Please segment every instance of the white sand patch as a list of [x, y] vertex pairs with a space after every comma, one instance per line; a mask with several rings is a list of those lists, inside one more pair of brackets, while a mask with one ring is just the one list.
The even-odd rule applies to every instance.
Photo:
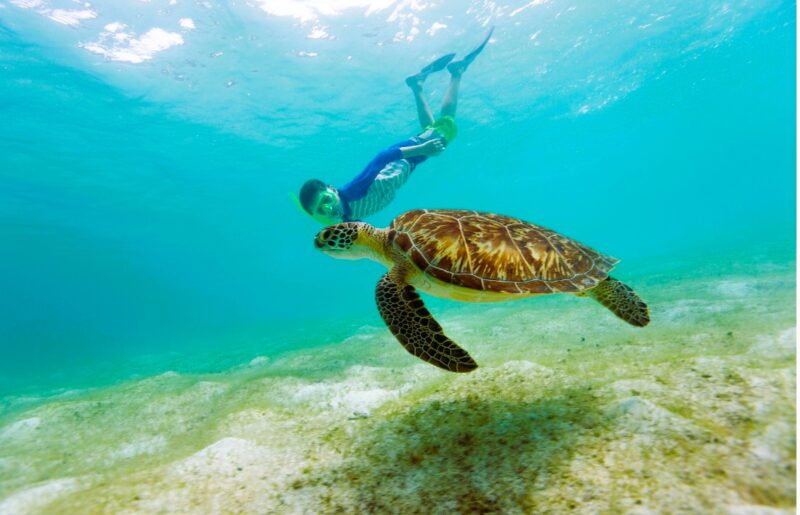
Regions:
[[682, 300], [663, 307], [659, 318], [666, 321], [672, 322], [685, 323], [688, 321], [693, 321], [697, 317], [704, 314], [726, 312], [732, 309], [730, 306], [712, 302], [693, 300]]
[[256, 367], [264, 365], [268, 363], [269, 362], [269, 358], [265, 356], [258, 356], [254, 358], [249, 362], [249, 366]]
[[700, 345], [707, 342], [710, 342], [717, 339], [717, 336], [710, 333], [704, 332], [700, 332], [691, 335], [687, 338], [687, 342], [692, 345]]
[[712, 291], [726, 297], [745, 297], [751, 294], [753, 290], [753, 283], [748, 281], [740, 280], [725, 280], [717, 283], [712, 287]]
[[698, 372], [706, 372], [715, 373], [719, 372], [729, 365], [728, 361], [720, 357], [714, 356], [699, 356], [701, 357], [692, 358], [690, 361], [692, 368], [697, 369]]
[[224, 438], [201, 450], [187, 458], [174, 464], [172, 470], [177, 473], [183, 475], [211, 477], [217, 477], [222, 478], [228, 476], [235, 475], [239, 468], [271, 462], [272, 454], [268, 448], [260, 446], [248, 440], [237, 438], [229, 437]]
[[[153, 399], [141, 408], [141, 416], [158, 418], [167, 417], [174, 422], [172, 434], [178, 431], [187, 429], [184, 425], [197, 407], [201, 407], [206, 403], [213, 401], [216, 397], [222, 394], [228, 389], [230, 385], [205, 381], [200, 381], [189, 388], [174, 395], [162, 396]], [[184, 428], [179, 430], [178, 426]]]
[[368, 414], [374, 409], [391, 400], [396, 400], [399, 396], [399, 392], [382, 389], [373, 389], [369, 390], [363, 390], [349, 391], [331, 400], [331, 405], [334, 409], [343, 410], [356, 414]]
[[753, 438], [750, 444], [752, 453], [762, 460], [778, 463], [791, 458], [795, 433], [793, 425], [786, 422], [780, 421], [771, 424]]
[[318, 383], [301, 386], [293, 395], [292, 400], [297, 403], [313, 405], [320, 409], [331, 409], [342, 412], [366, 415], [386, 402], [399, 398], [400, 391], [381, 388], [366, 388], [362, 385], [355, 384], [348, 382], [340, 382], [338, 383]]
[[345, 380], [295, 384], [284, 386], [286, 394], [284, 398], [288, 399], [290, 404], [301, 405], [325, 411], [334, 411], [347, 414], [368, 415], [377, 408], [390, 401], [397, 399], [412, 387], [417, 368], [410, 369], [399, 382], [396, 377], [387, 374], [387, 369], [357, 365], [347, 369]]
[[512, 361], [507, 361], [500, 366], [493, 369], [486, 367], [479, 368], [476, 372], [480, 372], [486, 370], [493, 374], [498, 371], [506, 374], [511, 373], [524, 375], [529, 378], [539, 375], [549, 375], [554, 373], [553, 369], [549, 368], [527, 360], [514, 360]]
[[129, 458], [143, 454], [156, 454], [165, 448], [167, 444], [167, 439], [163, 436], [159, 435], [151, 438], [142, 439], [123, 445], [111, 453], [111, 458]]
[[642, 394], [659, 394], [664, 392], [665, 390], [664, 386], [654, 382], [645, 380], [619, 380], [605, 387], [617, 397], [638, 396]]
[[0, 503], [0, 514], [19, 515], [23, 515], [35, 513], [43, 513], [46, 506], [59, 498], [76, 490], [80, 487], [80, 483], [75, 478], [63, 478], [49, 481], [45, 483], [15, 493], [8, 497]]
[[301, 404], [318, 402], [323, 396], [326, 396], [329, 389], [329, 385], [322, 383], [312, 383], [299, 386], [291, 397], [291, 400]]
[[41, 423], [41, 419], [38, 417], [32, 417], [20, 420], [4, 428], [0, 433], [0, 438], [17, 438], [30, 435]]
[[357, 364], [349, 367], [345, 372], [345, 375], [352, 380], [356, 380], [366, 382], [379, 382], [382, 380], [387, 379], [387, 369], [382, 367], [377, 367]]
[[200, 381], [191, 388], [190, 392], [195, 398], [199, 398], [203, 400], [210, 400], [214, 397], [225, 392], [229, 387], [229, 385], [225, 384], [208, 381]]
[[796, 328], [792, 328], [781, 331], [778, 335], [765, 335], [758, 338], [753, 346], [748, 350], [748, 354], [759, 356], [764, 358], [777, 359], [787, 358], [795, 355], [796, 351]]
[[763, 377], [751, 376], [744, 378], [748, 381], [753, 393], [757, 396], [753, 403], [753, 413], [760, 420], [768, 421], [777, 417], [781, 408], [774, 403], [779, 399], [786, 399], [789, 405], [796, 406], [796, 372], [794, 367], [787, 366], [781, 370], [775, 370], [768, 372], [768, 376]]
[[[207, 401], [220, 394], [225, 392], [229, 388], [228, 384], [210, 381], [198, 381], [187, 390], [180, 395], [183, 397], [197, 401]], [[174, 397], [164, 397], [164, 400], [168, 402], [171, 400], [177, 400], [181, 397], [176, 396]]]
[[640, 435], [674, 434], [679, 433], [683, 434], [696, 433], [699, 429], [687, 420], [649, 400], [640, 397], [634, 396], [611, 403], [606, 410], [609, 415], [615, 417], [617, 425], [623, 430]]
[[137, 500], [123, 513], [256, 513], [277, 512], [266, 503], [269, 495], [290, 490], [289, 484], [298, 478], [309, 464], [302, 451], [307, 448], [308, 440], [296, 437], [296, 432], [272, 425], [269, 421], [259, 420], [258, 424], [262, 433], [275, 440], [275, 445], [260, 445], [248, 439], [229, 436], [219, 440], [184, 459], [166, 466], [159, 474], [160, 479], [157, 483], [135, 489]]
[[281, 484], [285, 480], [284, 465], [288, 458], [286, 453], [278, 452], [242, 438], [226, 437], [184, 459], [167, 466], [159, 483], [146, 488], [137, 489], [138, 500], [125, 513], [219, 513], [259, 511], [253, 506], [246, 508], [254, 496], [259, 497], [274, 482]]
[[729, 506], [725, 508], [725, 512], [729, 515], [786, 515], [795, 513], [795, 509], [786, 510], [760, 505], [743, 505], [739, 506]]

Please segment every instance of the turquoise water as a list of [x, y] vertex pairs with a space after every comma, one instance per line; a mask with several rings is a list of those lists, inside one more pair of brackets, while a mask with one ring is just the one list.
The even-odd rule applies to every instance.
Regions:
[[[689, 511], [727, 506], [794, 507], [795, 147], [795, 4], [781, 1], [574, 3], [557, 0], [513, 3], [331, 2], [326, 10], [313, 2], [95, 2], [0, 0], [0, 257], [0, 498], [22, 512], [48, 510], [43, 498], [59, 513], [94, 508], [158, 511], [166, 498], [235, 499], [222, 510], [383, 510], [415, 488], [414, 501], [442, 510], [625, 510], [665, 508], [678, 498]], [[459, 137], [445, 153], [420, 166], [389, 208], [369, 220], [380, 227], [407, 209], [445, 207], [494, 211], [547, 226], [622, 260], [615, 273], [650, 303], [653, 323], [643, 331], [630, 329], [595, 304], [565, 296], [488, 306], [425, 298], [430, 310], [482, 366], [477, 376], [447, 376], [407, 355], [384, 328], [372, 296], [382, 269], [377, 263], [333, 260], [313, 250], [316, 223], [299, 213], [288, 196], [310, 177], [344, 185], [380, 149], [415, 133], [415, 107], [403, 79], [441, 53], [469, 51], [491, 23], [494, 38], [463, 78], [458, 109]], [[230, 457], [261, 456], [262, 468], [286, 462], [285, 482], [226, 470]], [[497, 440], [518, 439], [532, 469], [510, 457], [487, 476]], [[446, 485], [423, 478], [471, 478], [467, 507], [456, 503]], [[663, 477], [617, 479], [626, 461], [639, 472], [667, 459]], [[448, 83], [445, 72], [428, 78], [426, 90], [436, 110]], [[595, 449], [619, 444], [618, 454], [604, 462], [610, 478], [600, 486]], [[391, 472], [378, 459], [393, 441], [401, 463]], [[230, 496], [242, 483], [273, 493], [264, 497]], [[186, 476], [202, 485], [221, 473], [231, 481], [186, 491]], [[376, 480], [415, 469], [420, 483]], [[631, 434], [654, 454], [629, 456]], [[465, 461], [442, 458], [467, 448], [482, 449]], [[413, 431], [432, 434], [436, 450], [407, 435]], [[549, 448], [540, 443], [566, 429], [573, 435]], [[675, 448], [664, 445], [674, 427], [685, 427]], [[679, 469], [702, 475], [695, 489]], [[544, 421], [532, 433], [518, 432], [532, 420]], [[59, 436], [72, 431], [77, 441], [57, 443]]]

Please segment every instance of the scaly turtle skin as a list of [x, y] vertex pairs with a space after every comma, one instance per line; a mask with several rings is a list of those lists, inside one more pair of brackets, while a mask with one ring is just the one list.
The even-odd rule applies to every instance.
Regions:
[[331, 226], [319, 232], [315, 240], [315, 247], [332, 256], [351, 259], [370, 258], [385, 264], [390, 270], [379, 282], [376, 291], [376, 300], [383, 319], [391, 331], [410, 353], [448, 371], [469, 372], [478, 366], [467, 353], [448, 338], [426, 308], [415, 289], [440, 297], [469, 302], [504, 301], [551, 293], [569, 293], [594, 298], [628, 323], [642, 327], [649, 323], [648, 307], [629, 287], [607, 275], [619, 261], [548, 229], [514, 218], [488, 213], [458, 210], [412, 210], [395, 218], [388, 229], [377, 229], [363, 222], [350, 222]]

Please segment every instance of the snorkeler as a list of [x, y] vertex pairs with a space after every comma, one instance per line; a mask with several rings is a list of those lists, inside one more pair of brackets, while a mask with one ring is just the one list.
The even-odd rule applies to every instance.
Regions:
[[[457, 135], [455, 117], [459, 84], [462, 75], [487, 44], [493, 32], [492, 27], [482, 42], [461, 60], [453, 61], [455, 54], [448, 54], [437, 59], [406, 79], [406, 83], [413, 92], [422, 133], [390, 146], [378, 153], [357, 176], [341, 188], [336, 188], [316, 179], [308, 180], [301, 188], [299, 199], [302, 208], [316, 220], [325, 225], [329, 225], [345, 221], [361, 220], [379, 211], [391, 203], [397, 190], [406, 182], [415, 168], [429, 157], [441, 154]], [[429, 74], [442, 70], [446, 67], [451, 77], [449, 86], [443, 101], [440, 116], [435, 120], [423, 94], [422, 86]]]

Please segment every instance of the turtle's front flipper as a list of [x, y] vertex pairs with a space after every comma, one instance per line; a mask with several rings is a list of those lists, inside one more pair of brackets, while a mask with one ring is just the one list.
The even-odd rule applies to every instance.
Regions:
[[381, 315], [387, 326], [408, 352], [436, 366], [452, 372], [470, 372], [478, 366], [468, 353], [443, 334], [441, 327], [434, 319], [413, 286], [402, 281], [400, 270], [394, 269], [381, 278], [376, 288], [376, 301]]
[[605, 306], [620, 318], [632, 325], [641, 327], [645, 326], [650, 322], [648, 306], [632, 289], [623, 283], [609, 276], [599, 284], [593, 288], [584, 293], [593, 298]]

